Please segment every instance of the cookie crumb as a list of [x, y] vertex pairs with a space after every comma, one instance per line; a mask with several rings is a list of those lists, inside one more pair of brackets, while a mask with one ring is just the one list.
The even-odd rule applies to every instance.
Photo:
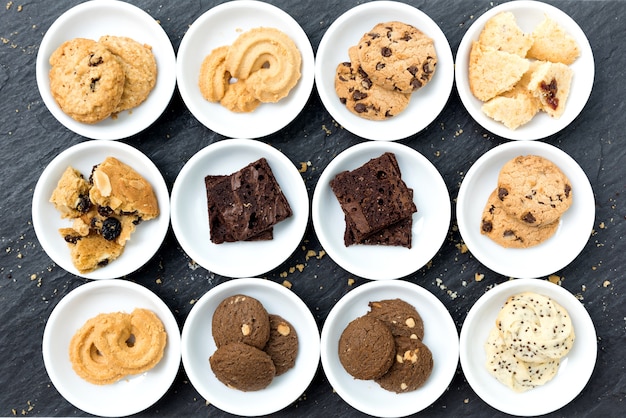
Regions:
[[603, 285], [604, 288], [606, 288], [610, 286], [611, 284], [612, 283], [608, 280], [605, 280], [602, 285]]
[[285, 279], [282, 283], [283, 286], [289, 289], [293, 288], [292, 287], [292, 283], [290, 281], [286, 280]]
[[352, 278], [349, 278], [347, 282], [348, 284], [348, 286], [352, 286], [355, 282], [356, 281]]
[[553, 274], [554, 275], [550, 275], [548, 278], [549, 281], [555, 284], [559, 284], [562, 278], [557, 275]]
[[485, 276], [484, 274], [480, 273], [475, 273], [474, 277], [476, 282], [479, 282], [483, 280]]

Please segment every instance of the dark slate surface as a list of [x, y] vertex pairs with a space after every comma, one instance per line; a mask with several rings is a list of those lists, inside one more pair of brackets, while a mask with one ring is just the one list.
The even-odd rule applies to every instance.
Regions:
[[[55, 19], [78, 1], [16, 0], [0, 7], [0, 199], [2, 249], [0, 259], [0, 416], [82, 416], [87, 415], [64, 400], [50, 382], [43, 365], [41, 343], [45, 323], [53, 308], [67, 293], [86, 282], [57, 267], [43, 251], [34, 234], [30, 214], [33, 189], [42, 170], [61, 151], [85, 139], [65, 129], [51, 115], [40, 98], [35, 81], [35, 60], [41, 38]], [[567, 267], [556, 273], [562, 280], [562, 286], [577, 295], [592, 317], [598, 336], [598, 360], [591, 380], [576, 400], [550, 416], [617, 416], [623, 411], [626, 388], [626, 358], [623, 354], [626, 313], [624, 306], [625, 276], [622, 266], [626, 247], [624, 236], [626, 225], [625, 154], [626, 110], [624, 105], [626, 56], [624, 52], [626, 1], [548, 1], [571, 15], [587, 34], [595, 55], [597, 73], [593, 92], [582, 114], [565, 130], [544, 140], [566, 151], [584, 168], [596, 195], [596, 215], [593, 234], [581, 254]], [[454, 90], [447, 107], [428, 129], [402, 142], [424, 154], [440, 170], [454, 201], [464, 174], [478, 157], [504, 140], [487, 133], [468, 116]], [[492, 286], [508, 279], [484, 268], [470, 253], [459, 251], [461, 240], [453, 217], [448, 237], [431, 263], [406, 279], [428, 289], [447, 306], [459, 330], [471, 305]], [[315, 89], [305, 110], [288, 127], [264, 139], [279, 149], [295, 163], [311, 160], [312, 166], [303, 175], [310, 196], [322, 171], [332, 156], [363, 140], [338, 127], [322, 106]], [[205, 128], [187, 110], [176, 92], [167, 110], [154, 125], [142, 133], [124, 140], [147, 154], [161, 170], [170, 189], [180, 169], [193, 154], [209, 144], [224, 139]], [[181, 327], [194, 302], [212, 287], [228, 279], [194, 267], [170, 231], [160, 251], [145, 267], [124, 279], [142, 284], [160, 296], [172, 309]], [[306, 251], [298, 250], [283, 264], [265, 277], [282, 284], [282, 273], [303, 262], [303, 272], [286, 273], [294, 291], [310, 308], [321, 328], [329, 311], [341, 296], [365, 282], [359, 278], [349, 287], [349, 275], [328, 258], [304, 260]], [[447, 35], [454, 54], [465, 31], [475, 18], [498, 2], [449, 0], [432, 2], [410, 0], [411, 4], [429, 14]], [[315, 51], [325, 30], [342, 13], [361, 2], [356, 0], [303, 2], [270, 0], [291, 14], [305, 28]], [[219, 2], [200, 0], [180, 2], [142, 0], [133, 2], [159, 20], [177, 50], [186, 29], [198, 16]], [[146, 416], [221, 416], [228, 415], [206, 403], [188, 381], [182, 368], [168, 394], [141, 415]], [[419, 416], [498, 416], [502, 414], [485, 404], [469, 387], [459, 369], [448, 390]], [[334, 393], [321, 369], [303, 396], [276, 416], [300, 415], [361, 416]], [[310, 226], [302, 243], [305, 250], [322, 250]], [[474, 281], [475, 272], [486, 275], [481, 282]]]

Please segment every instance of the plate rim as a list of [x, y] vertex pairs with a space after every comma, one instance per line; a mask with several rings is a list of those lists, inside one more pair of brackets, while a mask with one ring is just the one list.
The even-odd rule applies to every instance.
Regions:
[[[415, 6], [393, 0], [379, 0], [374, 2], [363, 3], [348, 10], [336, 18], [326, 30], [321, 39], [317, 50], [315, 66], [315, 79], [318, 95], [325, 109], [342, 127], [358, 137], [368, 140], [387, 142], [399, 141], [416, 135], [428, 128], [441, 114], [449, 101], [454, 82], [454, 59], [449, 42], [440, 26], [427, 14]], [[442, 46], [437, 46], [438, 64], [438, 72], [442, 87], [446, 91], [440, 91], [438, 96], [443, 97], [432, 119], [426, 124], [415, 124], [419, 129], [412, 128], [401, 130], [396, 130], [397, 134], [388, 134], [384, 137], [379, 136], [372, 128], [386, 125], [390, 128], [389, 123], [393, 123], [393, 120], [379, 121], [371, 121], [351, 114], [334, 111], [335, 107], [330, 105], [338, 100], [333, 94], [328, 94], [322, 86], [330, 82], [326, 80], [322, 59], [319, 59], [329, 47], [330, 37], [351, 19], [363, 13], [376, 9], [389, 10], [398, 15], [403, 12], [416, 16], [430, 25], [437, 34], [427, 33], [437, 41], [445, 40]], [[442, 69], [439, 63], [446, 63], [450, 67]], [[353, 42], [358, 42], [358, 36]], [[389, 133], [393, 129], [387, 129]], [[402, 20], [398, 16], [397, 20]]]
[[[462, 38], [455, 56], [455, 69], [454, 74], [456, 89], [463, 106], [470, 116], [479, 126], [493, 134], [506, 139], [516, 141], [534, 141], [543, 139], [556, 134], [567, 128], [583, 111], [590, 97], [593, 87], [595, 76], [595, 61], [589, 41], [585, 33], [575, 20], [562, 10], [550, 4], [535, 0], [513, 0], [492, 7], [482, 13], [468, 28]], [[523, 9], [535, 9], [548, 13], [552, 16], [557, 16], [560, 21], [567, 20], [568, 24], [575, 28], [580, 36], [576, 38], [582, 53], [589, 54], [589, 68], [585, 68], [591, 77], [584, 77], [585, 83], [581, 87], [581, 91], [585, 98], [573, 112], [561, 116], [566, 123], [558, 123], [559, 120], [549, 120], [557, 123], [551, 124], [552, 129], [542, 129], [540, 133], [532, 136], [524, 135], [524, 126], [512, 130], [482, 114], [480, 108], [476, 108], [472, 104], [477, 103], [477, 99], [469, 91], [469, 84], [467, 72], [469, 57], [469, 43], [478, 38], [479, 28], [483, 27], [487, 20], [502, 11], [510, 11], [514, 13]]]
[[[318, 180], [313, 193], [312, 204], [312, 221], [316, 236], [329, 257], [338, 265], [345, 270], [360, 277], [371, 280], [392, 280], [404, 278], [414, 273], [428, 263], [437, 253], [441, 249], [451, 225], [452, 206], [449, 191], [441, 174], [431, 161], [418, 151], [404, 144], [398, 142], [376, 141], [367, 141], [351, 146], [337, 155], [324, 169]], [[427, 258], [422, 254], [417, 257], [412, 253], [407, 254], [415, 261], [409, 264], [411, 268], [405, 268], [400, 271], [392, 273], [377, 271], [355, 267], [354, 263], [347, 261], [335, 254], [332, 242], [326, 235], [325, 223], [320, 218], [320, 207], [324, 204], [322, 194], [326, 194], [329, 188], [328, 183], [332, 175], [342, 170], [342, 164], [352, 156], [378, 152], [382, 153], [387, 151], [392, 152], [402, 152], [432, 174], [439, 192], [446, 195], [446, 203], [439, 212], [446, 220], [444, 228], [442, 223], [439, 237], [429, 239], [434, 242]], [[380, 247], [380, 250], [387, 251], [394, 249]], [[408, 251], [416, 251], [412, 249]]]
[[[208, 129], [224, 137], [258, 139], [274, 134], [287, 126], [302, 113], [312, 94], [314, 83], [314, 68], [315, 57], [310, 39], [298, 21], [285, 11], [269, 3], [252, 0], [238, 0], [219, 4], [210, 8], [197, 17], [184, 34], [177, 53], [176, 76], [179, 92], [186, 107], [198, 122]], [[246, 123], [226, 127], [206, 117], [204, 109], [197, 106], [199, 91], [188, 89], [184, 77], [185, 68], [189, 44], [198, 31], [212, 19], [220, 14], [243, 9], [250, 9], [259, 10], [264, 13], [277, 16], [296, 34], [290, 36], [298, 45], [302, 60], [301, 77], [294, 89], [298, 89], [298, 92], [292, 90], [289, 95], [298, 93], [302, 96], [293, 96], [297, 106], [293, 107], [291, 111], [287, 108], [288, 117], [283, 122], [264, 129], [250, 129], [245, 127]], [[253, 117], [264, 109], [257, 109], [252, 112], [238, 114], [242, 119]], [[206, 106], [218, 108], [219, 104], [206, 102], [202, 99], [201, 103]], [[273, 106], [277, 109], [281, 105], [280, 101], [276, 103], [266, 103], [264, 107]], [[311, 68], [307, 69], [308, 64]]]
[[[41, 173], [33, 190], [33, 195], [31, 201], [31, 217], [35, 234], [39, 243], [46, 254], [55, 264], [69, 273], [82, 278], [94, 280], [109, 280], [122, 277], [135, 272], [153, 259], [165, 239], [169, 228], [171, 211], [170, 196], [165, 180], [161, 172], [154, 162], [139, 149], [120, 141], [112, 141], [94, 140], [80, 142], [65, 149], [50, 160]], [[61, 165], [68, 157], [77, 152], [94, 151], [100, 149], [113, 149], [118, 152], [126, 154], [140, 161], [145, 169], [159, 175], [157, 177], [149, 180], [157, 198], [160, 213], [158, 217], [148, 222], [156, 221], [161, 227], [152, 242], [159, 242], [158, 246], [154, 247], [149, 257], [146, 256], [147, 252], [142, 252], [143, 256], [141, 265], [133, 264], [132, 268], [122, 269], [122, 273], [112, 276], [107, 274], [106, 266], [87, 273], [80, 273], [73, 264], [68, 254], [67, 260], [51, 256], [55, 253], [50, 250], [55, 244], [44, 239], [44, 228], [40, 222], [42, 217], [39, 213], [42, 209], [36, 206], [39, 204], [44, 205], [49, 204], [49, 197], [44, 196], [44, 184], [56, 168], [62, 169]], [[58, 245], [65, 245], [60, 235]], [[61, 219], [60, 213], [54, 215]], [[55, 208], [50, 204], [51, 209]]]
[[[221, 140], [208, 145], [196, 152], [185, 164], [179, 172], [173, 184], [171, 196], [171, 207], [172, 211], [171, 222], [173, 232], [178, 242], [185, 253], [201, 266], [211, 272], [230, 278], [242, 278], [262, 275], [278, 267], [295, 251], [302, 240], [306, 231], [310, 212], [310, 201], [304, 180], [290, 159], [277, 148], [256, 139], [242, 138], [231, 138]], [[212, 155], [229, 148], [233, 150], [242, 149], [255, 150], [259, 156], [268, 155], [283, 166], [286, 173], [296, 179], [296, 175], [299, 180], [295, 181], [299, 187], [292, 192], [301, 197], [295, 202], [289, 202], [294, 210], [294, 203], [298, 203], [298, 216], [293, 222], [301, 221], [294, 227], [297, 231], [298, 241], [294, 237], [292, 246], [289, 253], [286, 257], [281, 257], [281, 261], [274, 260], [271, 267], [264, 266], [262, 270], [257, 266], [236, 265], [226, 269], [219, 263], [208, 262], [198, 250], [187, 242], [182, 224], [179, 219], [179, 207], [181, 200], [183, 184], [189, 182], [192, 169], [199, 162], [207, 159]], [[207, 245], [219, 251], [218, 244], [211, 243], [207, 235]], [[247, 243], [251, 246], [259, 243]]]
[[[185, 320], [181, 335], [181, 340], [183, 348], [181, 355], [183, 367], [194, 389], [204, 398], [217, 408], [225, 412], [245, 416], [256, 416], [270, 414], [280, 411], [288, 406], [304, 393], [316, 375], [320, 360], [320, 332], [312, 312], [300, 297], [293, 291], [273, 281], [255, 277], [231, 279], [213, 287], [197, 300]], [[187, 348], [190, 343], [190, 328], [197, 322], [203, 320], [199, 317], [211, 299], [222, 294], [227, 295], [241, 293], [246, 294], [246, 290], [254, 287], [276, 294], [282, 299], [286, 299], [303, 314], [304, 324], [303, 329], [310, 332], [309, 337], [315, 336], [316, 347], [308, 347], [316, 358], [315, 362], [306, 359], [305, 377], [302, 381], [299, 392], [295, 397], [289, 398], [285, 397], [280, 403], [264, 409], [251, 412], [244, 409], [234, 408], [213, 395], [197, 382], [193, 370], [193, 363]], [[284, 318], [293, 323], [291, 318]]]
[[[541, 279], [528, 278], [526, 279], [511, 279], [500, 283], [489, 289], [482, 295], [478, 299], [470, 309], [463, 323], [460, 334], [460, 364], [465, 378], [473, 391], [486, 403], [499, 411], [518, 416], [536, 416], [554, 412], [567, 405], [576, 398], [589, 382], [597, 361], [597, 334], [591, 316], [582, 303], [567, 289], [550, 281]], [[497, 400], [479, 385], [473, 371], [467, 372], [470, 362], [466, 347], [471, 344], [470, 328], [475, 327], [474, 318], [484, 309], [486, 304], [499, 297], [504, 302], [506, 297], [530, 289], [535, 292], [546, 294], [562, 305], [572, 305], [577, 307], [573, 315], [571, 310], [568, 310], [570, 316], [575, 316], [577, 319], [594, 338], [584, 339], [585, 347], [591, 350], [590, 357], [592, 366], [585, 369], [585, 374], [570, 394], [560, 402], [547, 408], [524, 412], [519, 410], [505, 402], [493, 402]], [[511, 394], [517, 394], [511, 390]], [[483, 340], [478, 343], [483, 344]]]
[[[460, 345], [459, 332], [449, 311], [440, 299], [427, 289], [415, 283], [401, 279], [392, 281], [372, 281], [364, 283], [351, 290], [339, 299], [331, 309], [323, 325], [321, 333], [321, 357], [322, 369], [329, 383], [344, 402], [361, 412], [375, 416], [388, 417], [397, 417], [411, 415], [419, 412], [436, 402], [450, 386], [456, 374], [459, 363]], [[407, 411], [405, 407], [401, 412], [385, 412], [365, 407], [341, 387], [334, 374], [326, 372], [330, 369], [329, 356], [336, 356], [336, 350], [328, 351], [327, 347], [331, 344], [329, 333], [330, 324], [352, 303], [364, 294], [382, 289], [388, 291], [406, 292], [411, 291], [420, 297], [428, 300], [435, 313], [442, 315], [442, 322], [446, 323], [447, 334], [455, 334], [454, 345], [451, 350], [454, 357], [445, 365], [442, 379], [446, 380], [446, 384], [437, 395], [433, 397], [429, 404], [424, 406], [420, 409]], [[398, 396], [409, 396], [417, 392], [408, 392], [403, 394], [391, 394]], [[386, 393], [385, 389], [376, 387], [376, 389]], [[366, 303], [363, 308], [363, 312], [367, 311]], [[418, 313], [424, 308], [418, 308]], [[432, 354], [436, 359], [436, 353]]]
[[[163, 384], [163, 390], [152, 397], [151, 401], [138, 407], [128, 408], [122, 416], [132, 415], [148, 409], [162, 399], [172, 386], [178, 373], [181, 363], [181, 335], [179, 326], [171, 310], [161, 298], [149, 289], [137, 283], [122, 279], [113, 279], [104, 281], [91, 281], [83, 284], [73, 289], [67, 294], [55, 305], [46, 322], [41, 343], [44, 367], [48, 376], [54, 387], [64, 399], [82, 411], [96, 415], [113, 417], [120, 416], [120, 411], [113, 413], [94, 409], [83, 398], [74, 396], [59, 380], [54, 371], [51, 375], [50, 370], [54, 370], [58, 366], [52, 366], [54, 361], [46, 347], [54, 343], [54, 338], [51, 327], [55, 326], [64, 309], [70, 308], [83, 295], [106, 289], [129, 291], [136, 293], [139, 299], [146, 300], [160, 308], [159, 313], [167, 314], [167, 318], [160, 318], [168, 333], [168, 344], [174, 356], [179, 358], [170, 360], [172, 362], [167, 370], [168, 374], [167, 385]], [[100, 386], [93, 386], [97, 389]]]
[[[595, 218], [595, 201], [593, 189], [586, 174], [574, 158], [556, 146], [540, 141], [511, 141], [497, 145], [479, 157], [467, 171], [460, 185], [456, 201], [456, 217], [459, 233], [473, 256], [484, 266], [501, 275], [513, 277], [519, 279], [538, 278], [549, 275], [566, 267], [582, 252], [589, 241]], [[540, 155], [551, 154], [567, 160], [580, 177], [587, 181], [583, 184], [576, 184], [575, 187], [579, 190], [583, 190], [583, 194], [591, 199], [578, 199], [591, 216], [585, 220], [587, 229], [583, 230], [587, 239], [581, 239], [578, 246], [572, 250], [572, 255], [567, 262], [552, 266], [537, 268], [522, 273], [511, 270], [508, 266], [504, 267], [493, 262], [491, 258], [482, 250], [480, 245], [475, 245], [474, 236], [470, 231], [470, 226], [465, 224], [466, 217], [462, 212], [469, 205], [464, 202], [471, 200], [467, 193], [472, 181], [477, 182], [474, 178], [485, 163], [501, 154], [518, 150], [518, 154], [529, 154], [534, 153]], [[512, 248], [503, 250], [509, 252], [519, 252], [525, 250]]]
[[[37, 53], [35, 75], [39, 94], [46, 107], [55, 120], [71, 132], [92, 140], [118, 140], [128, 138], [145, 130], [157, 121], [165, 111], [173, 96], [176, 86], [176, 73], [175, 69], [176, 55], [171, 40], [161, 25], [147, 12], [139, 7], [121, 0], [88, 0], [66, 10], [54, 20], [43, 36]], [[101, 8], [123, 11], [151, 26], [158, 39], [152, 46], [158, 49], [164, 61], [159, 64], [157, 79], [158, 87], [164, 92], [160, 102], [155, 101], [154, 111], [149, 112], [151, 116], [146, 118], [144, 122], [133, 126], [120, 134], [118, 129], [98, 129], [99, 124], [87, 124], [75, 121], [63, 112], [50, 93], [48, 75], [49, 68], [48, 57], [43, 55], [50, 53], [55, 49], [42, 48], [41, 45], [48, 47], [49, 39], [62, 29], [65, 24], [77, 15], [86, 13]], [[163, 70], [171, 66], [170, 72]]]

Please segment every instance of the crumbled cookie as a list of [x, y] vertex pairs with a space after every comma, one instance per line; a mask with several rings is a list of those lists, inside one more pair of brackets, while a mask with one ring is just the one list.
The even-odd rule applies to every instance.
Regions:
[[573, 71], [569, 66], [561, 63], [544, 62], [539, 64], [532, 74], [528, 85], [528, 89], [540, 102], [544, 111], [553, 118], [559, 118], [565, 110], [565, 106], [570, 90]]
[[575, 39], [560, 25], [555, 21], [546, 15], [541, 23], [532, 31], [533, 43], [528, 52], [527, 57], [543, 61], [557, 62], [569, 65], [573, 63], [580, 55], [580, 49]]
[[121, 64], [124, 71], [125, 77], [122, 96], [113, 113], [117, 113], [137, 107], [146, 100], [148, 96], [155, 86], [157, 78], [157, 64], [151, 46], [140, 43], [129, 37], [107, 35], [99, 38], [98, 43], [104, 45], [118, 60]]
[[488, 20], [480, 34], [478, 40], [479, 44], [498, 50], [514, 54], [524, 58], [533, 44], [533, 36], [524, 32], [518, 25], [515, 17], [512, 12], [500, 12]]
[[392, 90], [407, 94], [414, 92], [425, 85], [432, 79], [437, 63], [437, 56], [433, 40], [418, 29], [412, 25], [397, 21], [376, 24], [371, 30], [364, 34], [358, 44], [359, 59], [363, 69], [371, 78], [374, 83], [388, 90]]
[[90, 186], [88, 182], [80, 172], [72, 167], [68, 166], [59, 180], [49, 200], [60, 213], [62, 218], [77, 218], [90, 209], [89, 190]]
[[103, 45], [93, 40], [81, 38], [76, 38], [65, 42], [54, 51], [49, 60], [51, 67], [49, 73], [50, 89], [53, 97], [63, 111], [77, 121], [92, 124], [96, 123], [105, 119], [115, 112], [123, 94], [125, 78], [124, 68], [117, 58]]
[[120, 245], [115, 241], [108, 240], [98, 233], [92, 232], [85, 236], [82, 235], [72, 228], [60, 228], [59, 232], [67, 244], [70, 250], [70, 256], [73, 264], [80, 273], [87, 273], [109, 264], [120, 256], [125, 247]]

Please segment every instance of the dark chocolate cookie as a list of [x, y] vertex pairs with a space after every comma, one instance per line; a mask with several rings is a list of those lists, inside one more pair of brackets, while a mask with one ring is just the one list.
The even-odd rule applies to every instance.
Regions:
[[229, 297], [223, 300], [218, 306], [213, 314], [212, 323], [212, 332], [215, 343], [218, 348], [229, 343], [236, 342], [242, 342], [260, 349], [264, 348], [269, 338], [270, 332], [270, 328], [269, 315], [261, 303], [256, 299], [249, 296], [238, 294]]
[[284, 373], [295, 365], [298, 352], [298, 337], [295, 328], [286, 320], [279, 315], [269, 314], [270, 324], [270, 336], [264, 350], [272, 359], [276, 368], [276, 377]]
[[433, 367], [433, 358], [430, 349], [418, 339], [401, 336], [395, 337], [396, 353], [396, 359], [387, 373], [375, 380], [380, 386], [387, 390], [399, 393], [412, 391], [417, 389], [423, 385], [431, 374]]
[[405, 336], [422, 340], [424, 336], [424, 325], [421, 317], [415, 307], [401, 299], [390, 299], [371, 302], [369, 304], [370, 310], [367, 315], [372, 316], [384, 322], [390, 329], [393, 336]]
[[235, 342], [224, 345], [217, 349], [209, 359], [211, 368], [217, 379], [229, 387], [243, 391], [254, 391], [266, 388], [272, 381], [275, 375], [275, 367], [270, 356], [262, 350], [244, 343]]

